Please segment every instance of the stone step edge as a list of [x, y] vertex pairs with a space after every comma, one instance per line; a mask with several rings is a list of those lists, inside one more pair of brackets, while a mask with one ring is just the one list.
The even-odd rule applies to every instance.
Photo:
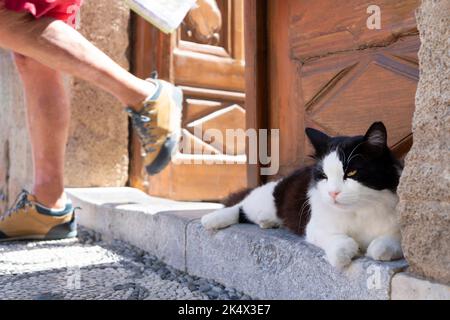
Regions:
[[192, 274], [212, 279], [262, 299], [390, 299], [392, 277], [405, 269], [407, 265], [404, 260], [386, 263], [376, 262], [366, 258], [356, 259], [349, 268], [342, 272], [335, 270], [325, 261], [321, 250], [307, 243], [301, 238], [283, 230], [264, 230], [252, 225], [240, 225], [216, 232], [205, 231], [198, 220], [204, 215], [220, 207], [220, 204], [179, 202], [152, 197], [134, 188], [85, 188], [66, 190], [76, 206], [84, 208], [78, 215], [79, 223], [100, 233], [107, 238], [122, 240], [155, 255], [169, 265]]

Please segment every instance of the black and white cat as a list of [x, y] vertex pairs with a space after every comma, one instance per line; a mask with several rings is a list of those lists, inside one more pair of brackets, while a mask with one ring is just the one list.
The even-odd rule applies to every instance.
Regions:
[[398, 201], [396, 190], [402, 169], [400, 162], [394, 157], [387, 145], [387, 132], [383, 123], [377, 122], [370, 127], [365, 136], [347, 137], [331, 137], [315, 129], [307, 128], [306, 133], [315, 149], [315, 164], [300, 169], [289, 176], [276, 182], [271, 182], [253, 190], [247, 190], [231, 195], [225, 203], [226, 207], [203, 217], [202, 224], [207, 229], [221, 229], [240, 222], [254, 223], [263, 228], [285, 227], [300, 235], [306, 234], [307, 241], [323, 249], [329, 262], [338, 269], [348, 265], [354, 257], [361, 253], [376, 260], [394, 260], [402, 257], [399, 225], [396, 218], [395, 208]]

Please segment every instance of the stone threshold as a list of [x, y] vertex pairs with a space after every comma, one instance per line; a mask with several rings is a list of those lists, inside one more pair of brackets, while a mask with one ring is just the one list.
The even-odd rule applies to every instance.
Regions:
[[395, 275], [392, 280], [391, 299], [394, 300], [450, 300], [450, 286], [425, 279], [415, 276], [406, 272]]
[[337, 271], [325, 261], [323, 251], [309, 244], [302, 238], [283, 230], [263, 230], [253, 225], [237, 225], [221, 231], [207, 231], [201, 225], [199, 219], [205, 214], [222, 206], [218, 204], [180, 202], [152, 197], [136, 189], [130, 188], [90, 188], [67, 190], [75, 206], [83, 208], [78, 213], [78, 220], [81, 225], [99, 232], [107, 239], [116, 239], [124, 241], [155, 255], [169, 265], [193, 275], [214, 280], [261, 299], [377, 299], [386, 300], [391, 298], [391, 282], [394, 275], [404, 270], [408, 266], [405, 260], [384, 263], [374, 261], [365, 257], [356, 259], [345, 271]]

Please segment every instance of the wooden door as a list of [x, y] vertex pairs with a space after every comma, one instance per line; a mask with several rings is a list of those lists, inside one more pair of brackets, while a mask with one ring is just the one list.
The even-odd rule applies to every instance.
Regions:
[[[419, 75], [417, 55], [420, 43], [414, 13], [419, 4], [419, 0], [406, 0], [398, 1], [384, 0], [376, 1], [381, 13], [381, 29], [368, 29], [366, 20], [372, 15], [366, 10], [374, 1], [354, 0], [341, 1], [321, 0], [267, 0], [256, 4], [266, 5], [267, 32], [266, 43], [268, 52], [265, 58], [268, 65], [267, 77], [271, 82], [266, 82], [269, 102], [266, 110], [258, 111], [269, 114], [268, 125], [272, 128], [280, 128], [281, 175], [306, 162], [312, 150], [305, 137], [304, 130], [308, 126], [320, 129], [332, 135], [352, 135], [363, 134], [373, 121], [383, 121], [388, 128], [389, 144], [400, 157], [404, 156], [412, 144], [411, 126], [415, 102], [415, 93]], [[266, 90], [263, 85], [259, 90]]]
[[207, 129], [217, 130], [225, 135], [227, 129], [246, 129], [244, 59], [243, 0], [198, 0], [199, 9], [190, 14], [176, 33], [170, 36], [164, 35], [140, 18], [135, 17], [134, 26], [134, 72], [141, 77], [147, 77], [153, 70], [157, 70], [160, 77], [181, 86], [184, 92], [183, 139], [180, 152], [173, 163], [157, 176], [149, 177], [143, 172], [140, 144], [134, 136], [131, 157], [130, 185], [144, 190], [152, 195], [181, 200], [216, 200], [246, 186], [246, 167], [245, 142], [233, 147], [226, 144], [226, 140], [215, 139], [207, 135]]

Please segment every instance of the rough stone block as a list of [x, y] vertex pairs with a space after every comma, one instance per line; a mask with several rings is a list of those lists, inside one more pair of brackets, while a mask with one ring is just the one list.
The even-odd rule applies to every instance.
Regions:
[[450, 47], [448, 40], [450, 36], [450, 15], [450, 2], [445, 0], [423, 0], [417, 12], [417, 20], [422, 44], [419, 52], [420, 68], [420, 79], [416, 96], [416, 110], [413, 123], [414, 143], [412, 148], [405, 161], [405, 167], [398, 190], [400, 201], [398, 208], [402, 230], [402, 246], [410, 267], [409, 272], [445, 283], [450, 285], [450, 161], [450, 96], [450, 58], [448, 54]]
[[0, 213], [11, 205], [22, 188], [30, 188], [32, 181], [32, 168], [31, 151], [26, 124], [25, 107], [25, 103], [22, 86], [10, 52], [0, 48]]
[[204, 277], [214, 279], [224, 284], [241, 290], [252, 296], [264, 299], [390, 299], [390, 282], [393, 275], [407, 266], [404, 260], [385, 263], [378, 262], [365, 258], [356, 259], [346, 270], [341, 272], [336, 270], [325, 260], [323, 251], [309, 244], [302, 238], [283, 230], [263, 230], [253, 225], [239, 225], [216, 232], [206, 231], [198, 221], [189, 224], [187, 231], [187, 272]]
[[[124, 107], [118, 100], [108, 93], [87, 82], [77, 79], [72, 79], [69, 89], [71, 93], [72, 117], [70, 132], [70, 138], [67, 146], [66, 161], [66, 185], [73, 187], [119, 187], [124, 186], [128, 178], [128, 115], [123, 111]], [[89, 40], [125, 69], [129, 68], [128, 56], [129, 44], [129, 35], [128, 30], [130, 10], [123, 0], [85, 0], [80, 12], [80, 32]]]
[[450, 300], [450, 286], [445, 285], [431, 282], [427, 280], [416, 278], [408, 274], [404, 273], [399, 273], [394, 276], [392, 280], [392, 300]]

